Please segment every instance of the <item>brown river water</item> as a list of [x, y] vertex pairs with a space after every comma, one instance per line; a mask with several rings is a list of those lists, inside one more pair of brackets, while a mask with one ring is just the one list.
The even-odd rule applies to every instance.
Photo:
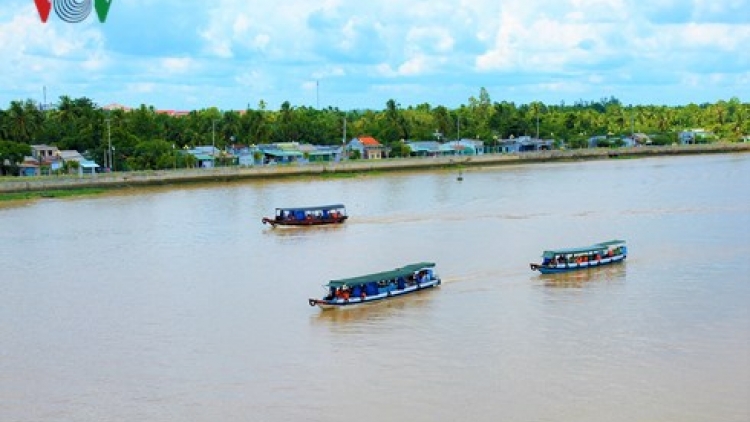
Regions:
[[[558, 163], [464, 169], [462, 182], [454, 171], [445, 170], [312, 180], [256, 181], [114, 192], [105, 196], [44, 200], [0, 209], [0, 422], [91, 421], [525, 421], [696, 421], [747, 422], [750, 412], [750, 153]], [[323, 311], [309, 306], [306, 299], [323, 295], [326, 281], [385, 270], [417, 261], [434, 261], [443, 286], [391, 301], [345, 310]], [[628, 240], [629, 258], [621, 265], [545, 277], [528, 269], [544, 249], [584, 245], [616, 238]], [[260, 223], [275, 207], [340, 203], [346, 204], [350, 218], [343, 226], [305, 229], [272, 229]]]

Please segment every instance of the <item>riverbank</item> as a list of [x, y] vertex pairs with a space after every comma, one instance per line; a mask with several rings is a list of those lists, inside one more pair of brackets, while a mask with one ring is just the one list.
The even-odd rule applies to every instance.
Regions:
[[717, 143], [717, 144], [607, 149], [597, 149], [527, 152], [512, 154], [487, 154], [472, 156], [456, 156], [390, 159], [384, 160], [351, 160], [335, 163], [321, 163], [243, 167], [223, 167], [211, 169], [186, 169], [137, 172], [121, 172], [83, 176], [7, 177], [0, 179], [0, 193], [39, 192], [85, 189], [113, 189], [140, 186], [229, 181], [247, 179], [264, 179], [306, 176], [321, 177], [376, 172], [480, 166], [491, 166], [559, 161], [595, 160], [647, 157], [665, 155], [683, 155], [721, 153], [739, 153], [750, 152], [750, 143]]

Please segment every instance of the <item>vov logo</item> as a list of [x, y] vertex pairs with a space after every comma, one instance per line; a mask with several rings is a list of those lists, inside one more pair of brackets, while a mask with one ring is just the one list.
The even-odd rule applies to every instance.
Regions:
[[[51, 9], [54, 7], [55, 12], [60, 19], [69, 23], [78, 23], [84, 20], [90, 15], [92, 7], [92, 0], [33, 0], [36, 6], [42, 23], [46, 23], [49, 17]], [[105, 23], [112, 1], [114, 0], [93, 0], [95, 10], [101, 23]]]

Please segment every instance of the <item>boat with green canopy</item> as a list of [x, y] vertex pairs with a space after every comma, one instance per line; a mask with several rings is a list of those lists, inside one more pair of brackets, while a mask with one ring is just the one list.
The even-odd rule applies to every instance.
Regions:
[[327, 293], [322, 299], [310, 298], [308, 302], [310, 306], [318, 306], [322, 309], [330, 309], [355, 305], [384, 300], [417, 292], [421, 290], [436, 287], [441, 284], [441, 280], [435, 270], [435, 263], [429, 262], [421, 262], [403, 266], [392, 270], [363, 275], [344, 279], [330, 280], [325, 286]]
[[530, 268], [534, 271], [539, 271], [543, 274], [549, 274], [596, 267], [607, 265], [624, 261], [627, 256], [627, 248], [624, 240], [611, 240], [583, 247], [578, 247], [549, 250], [543, 252], [541, 263], [531, 263]]

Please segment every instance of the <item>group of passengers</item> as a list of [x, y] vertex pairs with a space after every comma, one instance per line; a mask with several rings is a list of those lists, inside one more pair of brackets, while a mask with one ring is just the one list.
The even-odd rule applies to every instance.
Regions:
[[335, 220], [342, 216], [342, 213], [336, 210], [322, 210], [306, 211], [304, 212], [300, 210], [284, 210], [277, 216], [277, 220], [292, 221], [299, 221], [326, 220], [331, 219]]
[[430, 274], [426, 271], [421, 271], [415, 274], [391, 280], [385, 280], [378, 282], [372, 282], [354, 285], [350, 288], [347, 284], [340, 287], [329, 286], [329, 294], [323, 299], [328, 300], [341, 299], [347, 301], [351, 298], [359, 298], [364, 300], [369, 296], [375, 296], [382, 293], [389, 293], [394, 290], [403, 290], [408, 287], [416, 285], [419, 287], [422, 283], [430, 281]]
[[551, 266], [575, 264], [582, 264], [590, 262], [598, 262], [604, 258], [610, 258], [620, 254], [621, 252], [619, 248], [615, 249], [608, 249], [606, 253], [603, 256], [600, 252], [578, 255], [566, 255], [564, 254], [556, 255], [551, 258], [544, 258], [543, 265]]

